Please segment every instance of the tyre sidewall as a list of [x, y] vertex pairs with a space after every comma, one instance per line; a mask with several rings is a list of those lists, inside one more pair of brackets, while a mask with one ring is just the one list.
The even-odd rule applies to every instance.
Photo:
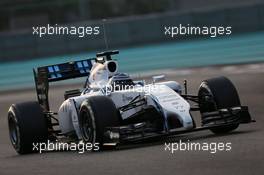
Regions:
[[8, 112], [8, 119], [13, 118], [15, 122], [18, 129], [18, 136], [17, 138], [18, 140], [16, 144], [14, 144], [11, 139], [11, 142], [13, 146], [19, 154], [25, 154], [35, 152], [38, 150], [33, 150], [33, 142], [34, 144], [41, 143], [46, 143], [48, 139], [48, 131], [47, 122], [44, 116], [42, 109], [38, 103], [36, 102], [24, 102], [26, 103], [13, 104], [10, 108]]

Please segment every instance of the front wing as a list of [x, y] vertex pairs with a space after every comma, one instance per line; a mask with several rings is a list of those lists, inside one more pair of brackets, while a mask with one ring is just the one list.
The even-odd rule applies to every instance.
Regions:
[[180, 128], [172, 129], [168, 131], [160, 131], [158, 132], [152, 129], [147, 127], [146, 123], [142, 123], [134, 124], [123, 126], [106, 128], [105, 133], [105, 138], [108, 143], [118, 143], [135, 142], [144, 140], [157, 137], [163, 137], [173, 135], [181, 134], [190, 132], [194, 132], [203, 130], [207, 130], [215, 128], [237, 124], [241, 124], [255, 122], [255, 120], [252, 120], [247, 107], [245, 105], [240, 107], [235, 107], [226, 109], [222, 109], [215, 111], [202, 114], [203, 118], [201, 127], [195, 127], [191, 129]]

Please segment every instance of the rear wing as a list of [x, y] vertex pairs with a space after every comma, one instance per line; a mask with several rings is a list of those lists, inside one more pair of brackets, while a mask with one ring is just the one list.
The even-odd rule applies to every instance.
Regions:
[[37, 69], [33, 69], [34, 76], [37, 95], [38, 100], [40, 105], [45, 109], [43, 110], [49, 111], [48, 90], [49, 92], [49, 83], [59, 81], [83, 77], [88, 77], [90, 73], [90, 71], [95, 61], [95, 58], [90, 58], [92, 59], [87, 59], [83, 60], [75, 61], [59, 64], [46, 66], [42, 67], [38, 67]]

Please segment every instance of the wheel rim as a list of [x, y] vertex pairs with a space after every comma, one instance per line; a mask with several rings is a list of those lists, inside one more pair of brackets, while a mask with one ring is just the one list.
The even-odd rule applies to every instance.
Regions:
[[198, 94], [199, 100], [199, 104], [201, 112], [206, 112], [215, 111], [217, 109], [217, 105], [215, 103], [213, 97], [214, 99], [212, 92], [211, 93], [207, 85], [206, 84], [202, 84], [200, 90]]
[[8, 119], [9, 129], [9, 133], [10, 139], [13, 145], [16, 146], [17, 146], [18, 142], [19, 135], [19, 131], [17, 125], [17, 123], [13, 115], [11, 114], [10, 113]]
[[86, 110], [82, 112], [81, 117], [82, 121], [81, 119], [81, 128], [84, 140], [87, 142], [92, 142], [93, 140], [94, 131], [93, 122], [91, 117], [89, 113], [89, 112], [86, 111]]

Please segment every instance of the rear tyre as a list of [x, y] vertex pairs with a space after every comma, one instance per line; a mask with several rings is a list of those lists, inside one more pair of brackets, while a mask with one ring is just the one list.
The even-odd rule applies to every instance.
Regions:
[[103, 144], [107, 142], [106, 141], [104, 137], [105, 129], [106, 127], [110, 127], [119, 126], [120, 124], [118, 111], [115, 105], [111, 99], [105, 96], [92, 96], [82, 103], [80, 111], [80, 127], [83, 139], [83, 141], [87, 143], [98, 144], [99, 148], [99, 149], [103, 149]]
[[46, 142], [48, 139], [48, 131], [47, 122], [44, 116], [43, 111], [40, 105], [36, 102], [25, 102], [23, 103], [13, 104], [10, 108], [8, 112], [8, 118], [9, 134], [11, 142], [11, 143], [15, 149], [19, 154], [26, 154], [35, 152], [38, 150], [33, 150], [33, 144]]
[[[235, 87], [229, 79], [225, 77], [216, 77], [218, 78], [214, 78], [206, 80], [204, 80], [201, 84], [198, 93], [200, 112], [202, 113], [215, 111], [219, 109], [241, 106], [239, 97], [237, 91]], [[218, 127], [211, 129], [212, 132], [216, 134], [222, 134], [227, 133], [236, 129], [239, 125], [240, 124], [233, 124], [231, 125]]]

